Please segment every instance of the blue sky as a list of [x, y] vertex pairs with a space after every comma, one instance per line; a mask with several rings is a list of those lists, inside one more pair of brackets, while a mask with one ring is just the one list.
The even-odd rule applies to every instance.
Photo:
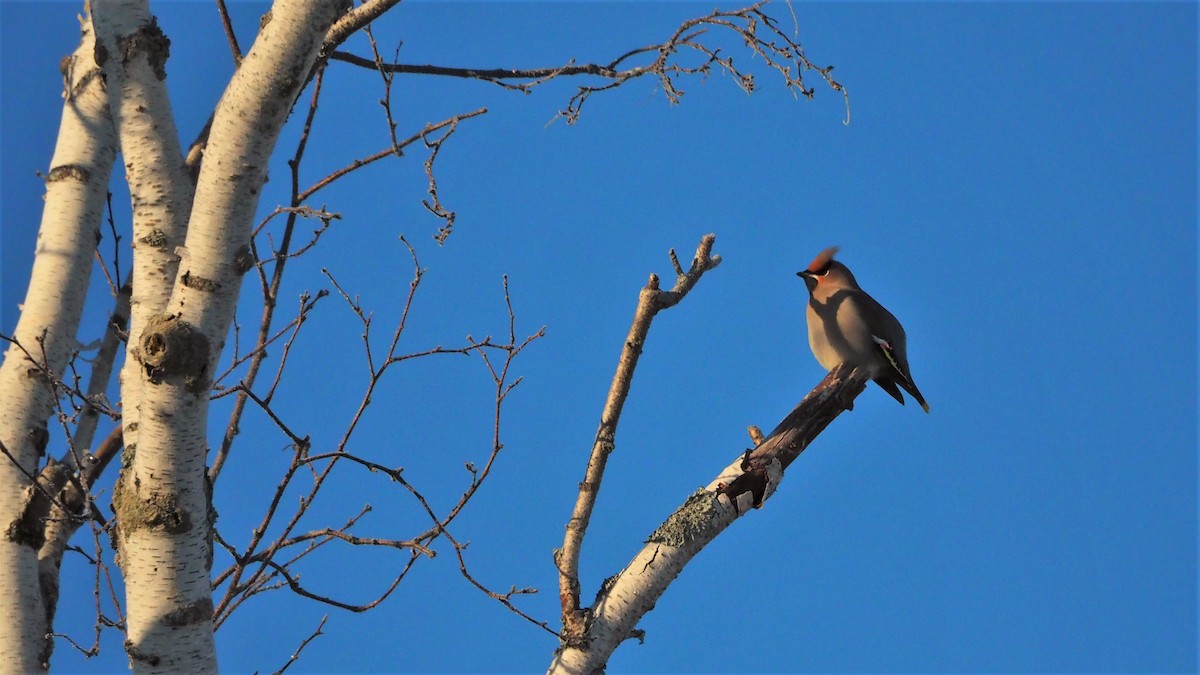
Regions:
[[[795, 5], [803, 45], [851, 91], [852, 121], [847, 127], [842, 97], [812, 77], [816, 100], [798, 101], [764, 70], [751, 97], [720, 76], [681, 82], [686, 97], [673, 108], [648, 80], [591, 98], [578, 125], [547, 124], [575, 90], [566, 80], [524, 96], [482, 83], [399, 77], [392, 92], [401, 133], [485, 105], [490, 113], [463, 123], [438, 160], [439, 195], [459, 219], [445, 247], [431, 241], [439, 223], [425, 212], [422, 153], [378, 164], [319, 197], [342, 216], [310, 256], [296, 261], [284, 298], [328, 287], [324, 266], [374, 314], [380, 345], [396, 322], [412, 267], [397, 235], [407, 236], [427, 270], [402, 344], [412, 350], [506, 331], [501, 275], [508, 274], [519, 334], [547, 331], [513, 366], [525, 378], [507, 403], [499, 466], [455, 529], [475, 575], [499, 591], [515, 585], [542, 589], [519, 606], [553, 625], [559, 612], [551, 550], [559, 545], [638, 290], [652, 271], [669, 278], [668, 248], [688, 258], [702, 235], [714, 231], [723, 261], [681, 305], [658, 316], [639, 367], [583, 555], [584, 598], [624, 565], [661, 520], [747, 446], [746, 424], [770, 428], [824, 375], [805, 344], [804, 287], [793, 273], [834, 243], [863, 286], [905, 323], [913, 373], [932, 409], [928, 416], [872, 387], [798, 459], [768, 507], [744, 517], [694, 560], [642, 623], [647, 642], [619, 648], [609, 672], [1133, 672], [1194, 670], [1197, 665], [1197, 11], [1194, 3], [828, 3]], [[556, 642], [466, 584], [444, 545], [381, 608], [361, 616], [327, 609], [281, 592], [248, 603], [217, 635], [226, 671], [276, 670], [328, 610], [330, 621], [296, 668], [303, 671], [528, 672], [545, 668]], [[478, 67], [528, 67], [604, 59], [661, 39], [712, 3], [409, 3], [376, 27], [376, 38], [405, 62]], [[59, 110], [57, 61], [76, 46], [78, 3], [1, 3], [3, 331], [12, 330], [29, 263]], [[482, 461], [490, 444], [490, 380], [478, 359], [451, 357], [410, 363], [388, 375], [350, 448], [405, 472], [443, 510], [465, 486], [464, 461]], [[297, 341], [277, 410], [323, 449], [338, 439], [366, 384], [359, 328], [341, 299], [329, 297]], [[202, 126], [232, 69], [212, 3], [157, 3], [155, 10], [173, 45], [168, 82], [185, 142]], [[306, 167], [309, 182], [387, 143], [378, 75], [334, 63]], [[286, 456], [284, 439], [259, 417], [248, 420], [215, 494], [222, 532], [243, 543]], [[413, 501], [377, 476], [348, 472], [328, 492], [311, 527], [340, 522], [370, 501], [362, 534], [404, 537], [427, 527]], [[311, 561], [304, 579], [347, 600], [368, 600], [402, 558], [341, 549]], [[90, 641], [89, 569], [70, 558], [58, 628]], [[60, 641], [54, 663], [61, 671], [122, 669], [120, 637], [111, 630], [92, 664]], [[98, 284], [80, 340], [96, 339], [108, 301]], [[262, 201], [264, 212], [286, 198], [287, 168], [279, 161]], [[264, 6], [232, 4], [245, 49]], [[228, 409], [217, 403], [211, 441], [218, 442]], [[726, 39], [740, 66], [752, 62]], [[769, 10], [788, 24], [786, 5]], [[295, 143], [295, 123], [279, 143]]]

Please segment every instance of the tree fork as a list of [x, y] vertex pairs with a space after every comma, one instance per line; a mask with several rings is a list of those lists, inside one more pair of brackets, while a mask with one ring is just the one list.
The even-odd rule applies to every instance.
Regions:
[[580, 675], [602, 672], [613, 651], [627, 638], [643, 636], [635, 627], [692, 558], [737, 519], [769, 498], [782, 479], [784, 471], [840, 413], [853, 409], [853, 400], [863, 391], [869, 378], [868, 372], [841, 365], [832, 371], [794, 408], [764, 441], [729, 465], [709, 485], [694, 492], [648, 537], [646, 544], [622, 571], [605, 582], [590, 608], [579, 610], [588, 620], [583, 633], [564, 643], [555, 655], [547, 672]]

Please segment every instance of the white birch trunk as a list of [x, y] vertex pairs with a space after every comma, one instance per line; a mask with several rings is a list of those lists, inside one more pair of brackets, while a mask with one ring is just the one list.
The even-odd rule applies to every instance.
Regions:
[[85, 22], [80, 46], [65, 63], [66, 101], [50, 172], [30, 283], [13, 338], [32, 358], [15, 345], [10, 345], [0, 368], [0, 442], [13, 459], [0, 457], [0, 589], [0, 672], [28, 672], [46, 668], [53, 645], [46, 637], [50, 627], [38, 581], [37, 552], [43, 538], [41, 517], [28, 511], [34, 495], [28, 476], [36, 473], [48, 439], [47, 422], [56, 399], [50, 379], [59, 379], [74, 347], [116, 148], [100, 74], [93, 60], [94, 36]]
[[122, 427], [125, 447], [136, 450], [141, 383], [140, 365], [132, 356], [148, 318], [164, 311], [179, 267], [175, 249], [183, 244], [193, 196], [192, 180], [186, 168], [165, 83], [165, 68], [169, 44], [151, 15], [146, 0], [93, 0], [92, 20], [101, 51], [112, 117], [118, 132], [132, 207], [132, 266], [127, 355], [121, 374]]
[[213, 609], [209, 575], [212, 554], [211, 526], [205, 469], [208, 390], [232, 319], [243, 273], [253, 266], [248, 245], [252, 220], [277, 136], [316, 58], [326, 31], [350, 4], [328, 0], [279, 0], [274, 4], [255, 43], [231, 81], [217, 109], [199, 177], [178, 274], [165, 312], [149, 318], [133, 354], [141, 365], [142, 384], [136, 450], [126, 450], [126, 465], [113, 492], [118, 519], [118, 547], [127, 590], [128, 655], [135, 672], [216, 672], [211, 616]]

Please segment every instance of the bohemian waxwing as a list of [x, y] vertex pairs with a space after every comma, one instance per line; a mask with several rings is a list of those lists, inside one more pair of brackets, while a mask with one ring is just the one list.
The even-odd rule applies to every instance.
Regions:
[[807, 321], [810, 347], [819, 363], [829, 371], [843, 363], [870, 369], [873, 381], [903, 405], [905, 401], [898, 388], [904, 388], [928, 414], [929, 407], [912, 379], [906, 355], [906, 337], [902, 326], [891, 313], [860, 288], [850, 270], [842, 263], [832, 258], [839, 248], [833, 247], [821, 252], [805, 271], [796, 273], [804, 280], [810, 295], [807, 311]]

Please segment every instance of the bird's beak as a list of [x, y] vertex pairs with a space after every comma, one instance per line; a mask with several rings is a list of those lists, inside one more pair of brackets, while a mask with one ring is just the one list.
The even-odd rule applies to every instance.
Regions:
[[818, 284], [820, 278], [818, 277], [812, 272], [808, 270], [806, 270], [795, 273], [802, 278], [805, 283], [807, 289], [810, 293], [814, 292]]

